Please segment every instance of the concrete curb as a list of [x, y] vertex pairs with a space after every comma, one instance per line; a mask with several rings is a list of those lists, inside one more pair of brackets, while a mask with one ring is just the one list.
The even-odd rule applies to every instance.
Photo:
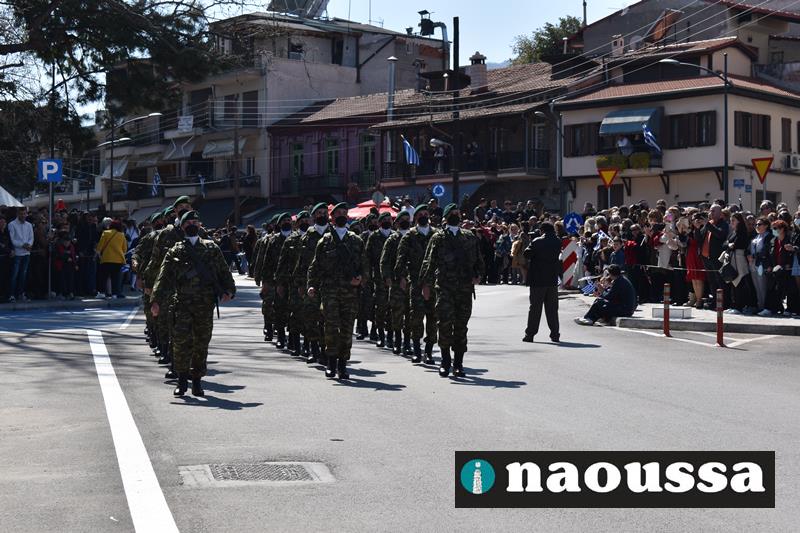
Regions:
[[[785, 319], [794, 323], [780, 324], [767, 324], [730, 322], [724, 324], [724, 332], [729, 333], [739, 333], [773, 335], [800, 336], [800, 322], [795, 319]], [[681, 320], [670, 320], [670, 329], [674, 331], [693, 331], [716, 332], [716, 323], [707, 321]], [[618, 318], [616, 322], [617, 326], [622, 328], [659, 330], [663, 330], [663, 322], [658, 319], [634, 318]]]
[[135, 307], [141, 305], [142, 301], [140, 296], [133, 295], [120, 300], [115, 298], [110, 300], [100, 299], [66, 300], [42, 300], [26, 302], [27, 303], [20, 302], [0, 304], [0, 314], [18, 311], [44, 310], [95, 309]]

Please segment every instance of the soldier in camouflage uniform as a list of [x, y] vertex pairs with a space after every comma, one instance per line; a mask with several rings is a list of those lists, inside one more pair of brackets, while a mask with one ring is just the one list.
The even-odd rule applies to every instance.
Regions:
[[174, 301], [175, 308], [173, 338], [175, 368], [178, 374], [178, 385], [173, 394], [180, 397], [187, 391], [189, 372], [192, 378], [192, 395], [204, 396], [200, 378], [206, 375], [208, 348], [212, 335], [214, 307], [220, 302], [224, 303], [235, 297], [236, 287], [228, 266], [220, 249], [213, 241], [200, 239], [199, 234], [200, 227], [199, 218], [195, 211], [190, 211], [181, 216], [180, 227], [186, 237], [174, 245], [166, 254], [154, 286], [152, 310], [154, 316], [158, 316], [162, 305], [165, 309]]
[[305, 334], [302, 329], [302, 298], [298, 292], [298, 288], [305, 292], [305, 285], [299, 287], [295, 282], [293, 275], [300, 253], [302, 236], [309, 230], [311, 217], [307, 210], [297, 214], [296, 229], [285, 241], [281, 251], [275, 275], [277, 293], [285, 292], [288, 308], [289, 348], [293, 356], [309, 355], [309, 337], [305, 336], [301, 348], [300, 335]]
[[[357, 334], [356, 340], [362, 340], [368, 336], [372, 342], [378, 340], [377, 330], [374, 313], [374, 290], [371, 283], [362, 287], [360, 292], [358, 320], [356, 328]], [[366, 251], [368, 242], [372, 234], [377, 230], [376, 215], [370, 212], [361, 222], [364, 229], [359, 235], [364, 245]], [[367, 324], [368, 320], [372, 325], [368, 328]]]
[[392, 232], [392, 216], [390, 212], [384, 212], [378, 216], [379, 227], [370, 236], [367, 242], [366, 251], [370, 267], [370, 284], [372, 284], [374, 323], [377, 329], [378, 340], [377, 347], [381, 348], [386, 346], [386, 333], [392, 336], [391, 329], [388, 296], [388, 288], [381, 274], [380, 265], [383, 248]]
[[338, 373], [339, 379], [349, 379], [345, 364], [350, 358], [353, 328], [358, 310], [358, 288], [368, 281], [369, 267], [364, 249], [363, 241], [347, 229], [347, 204], [341, 203], [335, 206], [332, 213], [336, 225], [318, 243], [308, 273], [308, 294], [313, 297], [319, 289], [325, 323], [324, 327], [325, 341], [328, 358], [326, 377], [332, 378]]
[[[268, 224], [268, 230], [264, 234], [257, 242], [255, 247], [253, 272], [254, 276], [254, 280], [257, 286], [262, 286], [261, 271], [269, 242], [274, 235], [275, 224], [279, 215], [275, 215], [270, 220]], [[264, 321], [263, 334], [264, 332], [264, 340], [268, 342], [273, 340], [274, 328], [273, 301], [274, 301], [274, 287], [266, 289], [262, 288], [260, 295], [262, 299], [262, 313]]]
[[431, 287], [435, 287], [436, 299], [435, 309], [442, 360], [439, 370], [440, 377], [448, 377], [451, 366], [450, 348], [453, 350], [453, 376], [464, 377], [463, 358], [467, 348], [467, 324], [471, 314], [474, 285], [478, 284], [484, 273], [484, 266], [477, 237], [470, 231], [460, 229], [460, 211], [455, 204], [449, 204], [444, 210], [445, 227], [431, 237], [420, 274], [423, 296], [426, 300], [431, 298]]
[[[151, 256], [144, 274], [146, 286], [146, 292], [152, 289], [167, 251], [184, 238], [179, 222], [179, 217], [191, 210], [190, 200], [188, 196], [180, 196], [173, 204], [172, 209], [176, 217], [173, 223], [168, 224], [156, 235]], [[164, 377], [173, 380], [176, 376], [172, 364], [171, 333], [172, 323], [171, 318], [172, 314], [172, 307], [163, 309], [165, 310], [157, 320], [157, 326], [159, 333], [159, 345], [160, 355], [159, 364], [171, 365]]]
[[416, 224], [400, 241], [397, 257], [396, 272], [400, 280], [401, 287], [408, 290], [410, 302], [410, 326], [413, 349], [412, 363], [419, 363], [422, 359], [421, 340], [425, 332], [425, 364], [433, 364], [432, 349], [437, 340], [437, 334], [435, 314], [435, 297], [425, 300], [422, 295], [422, 285], [419, 276], [427, 247], [434, 232], [430, 225], [428, 204], [421, 204], [415, 210], [414, 217]]
[[292, 277], [302, 298], [301, 327], [304, 336], [309, 342], [310, 347], [307, 363], [312, 364], [319, 362], [326, 366], [327, 362], [323, 348], [324, 338], [324, 322], [321, 312], [321, 306], [319, 294], [311, 295], [307, 293], [308, 272], [316, 250], [317, 244], [329, 230], [328, 207], [326, 203], [318, 203], [313, 208], [311, 213], [314, 224], [301, 238], [298, 259]]
[[[142, 276], [145, 269], [149, 262], [157, 233], [161, 229], [164, 213], [160, 211], [153, 214], [149, 219], [152, 228], [151, 231], [139, 239], [137, 246], [132, 254], [131, 267], [132, 271], [137, 275], [136, 283], [138, 288], [143, 289], [145, 287]], [[145, 334], [150, 348], [155, 350], [158, 345], [156, 322], [151, 313], [151, 300], [149, 294], [143, 294], [142, 298], [143, 304], [143, 308], [146, 319], [146, 325]]]
[[276, 220], [277, 231], [270, 238], [263, 252], [263, 258], [256, 268], [256, 280], [261, 282], [262, 287], [261, 294], [266, 303], [268, 297], [271, 297], [271, 304], [270, 315], [275, 328], [277, 340], [276, 346], [280, 351], [287, 347], [286, 330], [288, 318], [288, 304], [287, 299], [288, 295], [285, 289], [277, 291], [276, 279], [277, 267], [284, 242], [291, 235], [292, 227], [291, 215], [287, 213], [281, 213]]
[[381, 257], [380, 268], [382, 278], [389, 288], [388, 293], [391, 318], [391, 324], [393, 335], [393, 353], [398, 355], [404, 352], [407, 356], [411, 354], [410, 335], [410, 312], [408, 294], [406, 289], [400, 285], [400, 279], [396, 270], [398, 248], [401, 238], [408, 233], [410, 226], [410, 215], [408, 211], [400, 211], [397, 216], [396, 222], [398, 230], [389, 236], [384, 245]]

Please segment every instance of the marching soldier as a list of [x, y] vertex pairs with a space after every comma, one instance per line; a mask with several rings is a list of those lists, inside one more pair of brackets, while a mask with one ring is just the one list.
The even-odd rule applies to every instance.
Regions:
[[271, 297], [271, 314], [276, 332], [277, 340], [276, 346], [280, 351], [287, 347], [286, 328], [288, 317], [287, 293], [284, 286], [280, 291], [276, 284], [276, 272], [282, 248], [285, 241], [291, 235], [292, 229], [291, 214], [283, 213], [278, 216], [276, 221], [277, 231], [269, 240], [263, 253], [263, 259], [257, 268], [256, 273], [262, 284], [261, 297]]
[[213, 241], [199, 238], [200, 225], [198, 214], [191, 210], [181, 217], [180, 228], [185, 237], [167, 252], [152, 291], [153, 298], [152, 313], [157, 317], [162, 309], [174, 304], [174, 328], [172, 335], [175, 369], [178, 374], [178, 385], [173, 394], [178, 397], [186, 393], [190, 371], [192, 379], [192, 395], [205, 396], [200, 380], [206, 375], [208, 350], [213, 328], [213, 310], [220, 300], [223, 304], [235, 297], [236, 287], [228, 266], [220, 249]]
[[[306, 211], [301, 211], [297, 216], [297, 230], [290, 235], [283, 244], [275, 274], [276, 290], [280, 293], [285, 291], [288, 307], [289, 347], [293, 356], [309, 355], [309, 339], [302, 328], [302, 300], [298, 292], [298, 287], [292, 275], [300, 254], [301, 240], [310, 226], [310, 214]], [[304, 336], [302, 348], [300, 344], [300, 336], [301, 332]]]
[[[275, 224], [279, 215], [276, 215], [271, 218], [266, 231], [262, 237], [257, 241], [255, 249], [256, 250], [254, 268], [253, 266], [254, 280], [257, 286], [261, 286], [263, 281], [261, 275], [263, 264], [268, 246], [271, 239], [274, 235]], [[263, 287], [260, 293], [262, 301], [262, 313], [264, 321], [263, 333], [265, 342], [270, 342], [273, 340], [274, 328], [273, 320], [274, 320], [273, 308], [274, 294], [274, 287], [269, 288], [265, 291]]]
[[391, 233], [392, 221], [392, 216], [390, 212], [384, 212], [378, 216], [379, 228], [372, 232], [367, 241], [366, 250], [370, 268], [370, 283], [373, 293], [373, 325], [377, 330], [378, 341], [376, 346], [380, 348], [386, 346], [386, 334], [388, 329], [391, 338], [389, 307], [388, 302], [388, 290], [380, 271], [380, 265], [383, 248]]
[[396, 222], [398, 231], [389, 236], [384, 245], [381, 257], [380, 269], [382, 278], [388, 288], [389, 304], [391, 316], [391, 325], [394, 339], [392, 343], [394, 354], [399, 355], [403, 353], [411, 356], [410, 337], [410, 314], [408, 294], [406, 289], [402, 287], [396, 270], [397, 258], [397, 252], [401, 238], [408, 233], [410, 226], [410, 212], [402, 211], [397, 214]]
[[443, 216], [446, 222], [445, 228], [431, 237], [420, 274], [423, 297], [428, 301], [431, 297], [431, 287], [435, 288], [436, 299], [435, 308], [442, 359], [439, 371], [439, 376], [448, 377], [451, 367], [451, 347], [454, 353], [452, 363], [454, 377], [464, 377], [463, 358], [467, 348], [467, 324], [471, 315], [474, 286], [478, 284], [484, 272], [484, 266], [481, 256], [477, 237], [470, 231], [462, 231], [459, 226], [461, 222], [460, 211], [455, 204], [450, 204], [444, 208]]
[[345, 366], [350, 358], [353, 328], [358, 310], [358, 288], [368, 281], [369, 268], [362, 240], [347, 229], [347, 216], [348, 208], [346, 202], [335, 205], [332, 213], [334, 218], [335, 226], [318, 243], [308, 273], [308, 295], [315, 298], [318, 289], [321, 298], [324, 323], [325, 342], [328, 358], [326, 377], [332, 378], [338, 373], [339, 379], [350, 379]]
[[[140, 239], [137, 246], [132, 255], [131, 269], [137, 275], [137, 279], [136, 283], [138, 288], [143, 289], [145, 285], [143, 281], [143, 273], [148, 264], [152, 254], [153, 246], [159, 229], [161, 229], [164, 213], [160, 211], [153, 214], [149, 219], [152, 226], [152, 230]], [[158, 344], [156, 321], [151, 313], [151, 300], [149, 294], [143, 294], [142, 299], [144, 312], [146, 319], [146, 328], [145, 333], [150, 348], [154, 350], [157, 348]]]
[[[378, 341], [377, 331], [374, 313], [374, 291], [371, 283], [362, 287], [360, 291], [359, 308], [357, 327], [357, 340], [362, 340], [368, 336], [371, 341]], [[370, 236], [377, 230], [376, 215], [370, 212], [361, 222], [363, 229], [359, 235], [363, 243], [366, 250]], [[367, 325], [367, 321], [372, 322], [369, 329]]]
[[432, 349], [437, 340], [437, 334], [435, 314], [435, 295], [427, 300], [422, 296], [422, 285], [419, 275], [425, 256], [426, 249], [434, 232], [430, 226], [428, 205], [422, 204], [415, 209], [414, 216], [416, 224], [400, 241], [397, 254], [396, 270], [401, 288], [408, 291], [410, 303], [410, 328], [413, 345], [413, 352], [412, 363], [418, 363], [422, 361], [421, 340], [425, 332], [425, 343], [424, 360], [425, 364], [434, 364]]
[[319, 362], [326, 366], [327, 364], [322, 346], [324, 340], [323, 331], [323, 320], [320, 308], [320, 301], [318, 293], [312, 296], [307, 292], [308, 284], [308, 274], [318, 243], [329, 230], [329, 224], [328, 207], [326, 203], [318, 203], [313, 208], [311, 213], [314, 224], [301, 238], [298, 259], [292, 277], [302, 299], [301, 303], [302, 309], [301, 317], [303, 334], [308, 339], [310, 352], [307, 360], [308, 364]]

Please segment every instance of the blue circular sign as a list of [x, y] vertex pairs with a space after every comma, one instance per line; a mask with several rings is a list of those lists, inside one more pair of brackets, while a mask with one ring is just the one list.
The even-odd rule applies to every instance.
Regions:
[[432, 194], [438, 198], [444, 196], [445, 192], [445, 187], [441, 184], [435, 184], [432, 188]]
[[495, 472], [492, 466], [488, 461], [481, 459], [472, 459], [466, 463], [462, 468], [460, 476], [461, 483], [465, 490], [473, 494], [482, 494], [487, 492], [491, 489], [495, 482]]

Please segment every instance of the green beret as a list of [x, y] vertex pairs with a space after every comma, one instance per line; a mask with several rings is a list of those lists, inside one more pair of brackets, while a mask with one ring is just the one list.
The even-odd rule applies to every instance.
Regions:
[[157, 219], [162, 217], [163, 215], [163, 213], [159, 211], [154, 213], [149, 217], [149, 222], [152, 223], [156, 221]]
[[349, 207], [347, 203], [345, 202], [340, 202], [334, 206], [333, 211], [337, 210], [338, 209], [342, 209], [349, 210]]
[[285, 212], [278, 215], [277, 216], [276, 224], [280, 224], [285, 220], [287, 219], [291, 221], [291, 215], [287, 212]]
[[271, 217], [268, 222], [269, 225], [275, 225], [277, 222], [277, 220], [280, 215], [280, 213], [277, 213]]
[[304, 210], [304, 211], [299, 212], [297, 215], [297, 219], [308, 218], [312, 217], [311, 216], [309, 212]]
[[406, 217], [410, 219], [411, 217], [410, 212], [405, 210], [401, 211], [397, 214], [397, 219], [399, 219], [402, 217]]
[[187, 221], [194, 220], [199, 220], [199, 215], [197, 211], [192, 210], [187, 212], [181, 217], [180, 221], [180, 225], [183, 226]]
[[390, 221], [392, 218], [392, 213], [387, 211], [385, 211], [379, 215], [378, 220], [381, 221], [386, 218], [388, 218]]
[[368, 224], [368, 222], [376, 219], [377, 217], [378, 216], [374, 213], [370, 213], [364, 217], [364, 219]]
[[446, 206], [443, 211], [443, 216], [445, 219], [448, 215], [450, 211], [459, 209], [458, 207], [455, 203], [451, 203]]
[[415, 214], [420, 211], [425, 210], [423, 211], [427, 211], [429, 210], [429, 206], [428, 205], [423, 203], [423, 204], [418, 205], [415, 209]]
[[176, 199], [174, 203], [173, 202], [173, 207], [175, 207], [180, 204], [183, 203], [191, 203], [191, 201], [189, 197], [184, 195]]
[[313, 207], [312, 212], [312, 213], [318, 210], [319, 209], [324, 209], [327, 211], [328, 204], [324, 202], [320, 202]]
[[162, 214], [164, 217], [168, 217], [170, 214], [174, 213], [175, 210], [173, 206], [169, 206], [165, 208]]

